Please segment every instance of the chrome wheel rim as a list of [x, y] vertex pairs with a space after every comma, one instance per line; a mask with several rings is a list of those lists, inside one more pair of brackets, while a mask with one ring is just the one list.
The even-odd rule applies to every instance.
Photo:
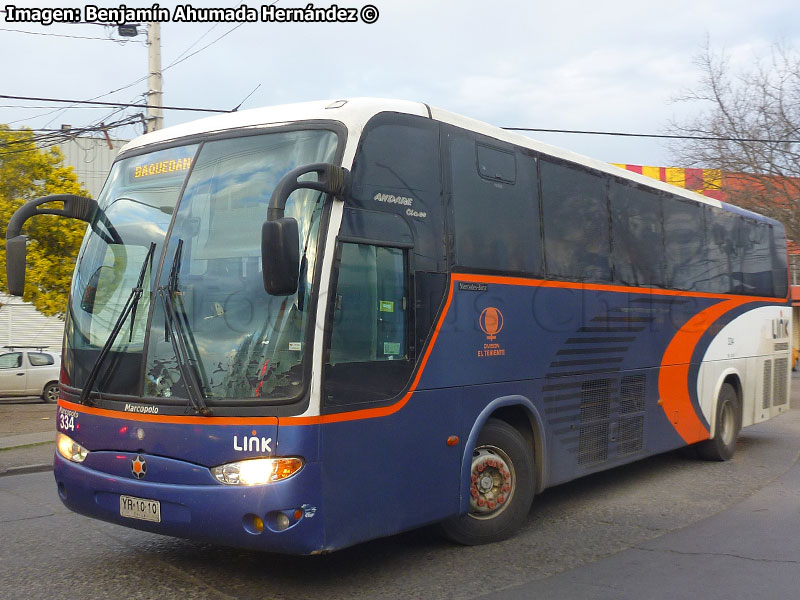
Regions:
[[722, 408], [720, 416], [720, 436], [723, 443], [727, 448], [733, 444], [735, 432], [735, 415], [732, 403], [726, 402]]
[[490, 519], [495, 517], [505, 510], [512, 498], [515, 490], [516, 478], [513, 464], [508, 456], [502, 449], [489, 445], [484, 445], [476, 448], [474, 452], [471, 467], [470, 494], [470, 517], [478, 519]]
[[59, 391], [58, 386], [51, 386], [46, 389], [45, 396], [47, 402], [54, 403], [58, 401]]

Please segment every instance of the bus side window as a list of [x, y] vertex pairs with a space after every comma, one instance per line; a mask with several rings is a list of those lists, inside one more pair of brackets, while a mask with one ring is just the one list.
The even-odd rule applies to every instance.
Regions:
[[703, 209], [707, 211], [706, 226], [706, 238], [709, 275], [706, 291], [714, 293], [742, 293], [742, 261], [744, 252], [742, 231], [743, 221], [741, 217], [729, 212], [707, 206]]
[[541, 245], [539, 231], [538, 187], [536, 179], [536, 166], [534, 158], [518, 151], [499, 148], [478, 142], [474, 137], [454, 128], [449, 134], [449, 159], [455, 234], [455, 262], [460, 268], [529, 274], [541, 274]]
[[614, 280], [625, 285], [640, 285], [660, 286], [664, 285], [664, 243], [660, 199], [656, 194], [628, 185], [613, 181], [610, 188], [610, 203], [612, 219], [612, 238], [614, 270]]
[[772, 265], [773, 295], [780, 298], [786, 297], [788, 293], [787, 260], [785, 231], [781, 225], [772, 225], [772, 241], [771, 245]]
[[548, 275], [586, 281], [611, 282], [609, 231], [609, 220], [605, 181], [598, 175], [572, 167], [556, 164], [542, 160], [540, 164], [545, 248], [545, 259]]
[[666, 284], [671, 287], [683, 290], [708, 291], [710, 286], [709, 279], [711, 275], [706, 257], [706, 248], [703, 206], [669, 197], [663, 200], [666, 270]]
[[408, 282], [405, 252], [401, 249], [382, 247], [365, 244], [344, 243], [341, 247], [341, 259], [335, 296], [329, 311], [329, 319], [332, 326], [326, 371], [325, 396], [327, 406], [333, 406], [387, 400], [402, 391], [413, 367], [408, 350], [409, 310]]
[[770, 225], [767, 223], [745, 220], [744, 225], [742, 242], [749, 250], [745, 255], [742, 265], [742, 273], [743, 293], [750, 295], [769, 296], [773, 295], [772, 274], [771, 245], [772, 234]]

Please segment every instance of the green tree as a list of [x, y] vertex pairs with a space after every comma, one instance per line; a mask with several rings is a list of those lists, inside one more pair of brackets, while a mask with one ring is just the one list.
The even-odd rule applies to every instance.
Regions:
[[[0, 125], [0, 290], [7, 292], [5, 249], [6, 226], [13, 213], [25, 202], [46, 195], [64, 193], [87, 195], [86, 191], [78, 181], [72, 167], [62, 166], [63, 157], [58, 148], [39, 149], [30, 130], [11, 130], [7, 125]], [[87, 225], [79, 221], [52, 216], [39, 216], [29, 220], [22, 230], [28, 237], [26, 286], [23, 299], [32, 302], [37, 309], [47, 315], [64, 314], [77, 253]]]

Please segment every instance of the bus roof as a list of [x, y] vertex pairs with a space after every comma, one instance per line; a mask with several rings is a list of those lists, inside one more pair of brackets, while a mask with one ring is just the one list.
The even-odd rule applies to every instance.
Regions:
[[572, 162], [678, 196], [715, 207], [728, 209], [751, 218], [772, 223], [778, 222], [764, 216], [640, 174], [617, 167], [609, 163], [541, 142], [528, 136], [419, 102], [377, 98], [353, 98], [347, 99], [315, 101], [272, 106], [222, 114], [185, 123], [140, 136], [127, 144], [120, 150], [120, 155], [152, 145], [176, 141], [182, 138], [231, 130], [277, 126], [303, 121], [337, 120], [347, 127], [350, 136], [359, 137], [364, 126], [370, 118], [381, 112], [395, 112], [427, 117], [568, 161]]

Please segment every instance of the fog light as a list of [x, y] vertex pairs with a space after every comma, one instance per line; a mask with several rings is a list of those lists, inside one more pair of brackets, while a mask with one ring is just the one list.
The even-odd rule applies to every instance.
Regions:
[[57, 451], [62, 457], [73, 462], [82, 463], [86, 458], [89, 452], [89, 451], [66, 435], [59, 432], [56, 439]]
[[288, 528], [290, 524], [290, 519], [285, 513], [279, 512], [276, 517], [276, 527], [278, 531], [282, 531]]
[[245, 530], [249, 533], [253, 535], [257, 535], [262, 533], [265, 525], [263, 520], [259, 516], [252, 514], [247, 514], [242, 518], [242, 523]]

